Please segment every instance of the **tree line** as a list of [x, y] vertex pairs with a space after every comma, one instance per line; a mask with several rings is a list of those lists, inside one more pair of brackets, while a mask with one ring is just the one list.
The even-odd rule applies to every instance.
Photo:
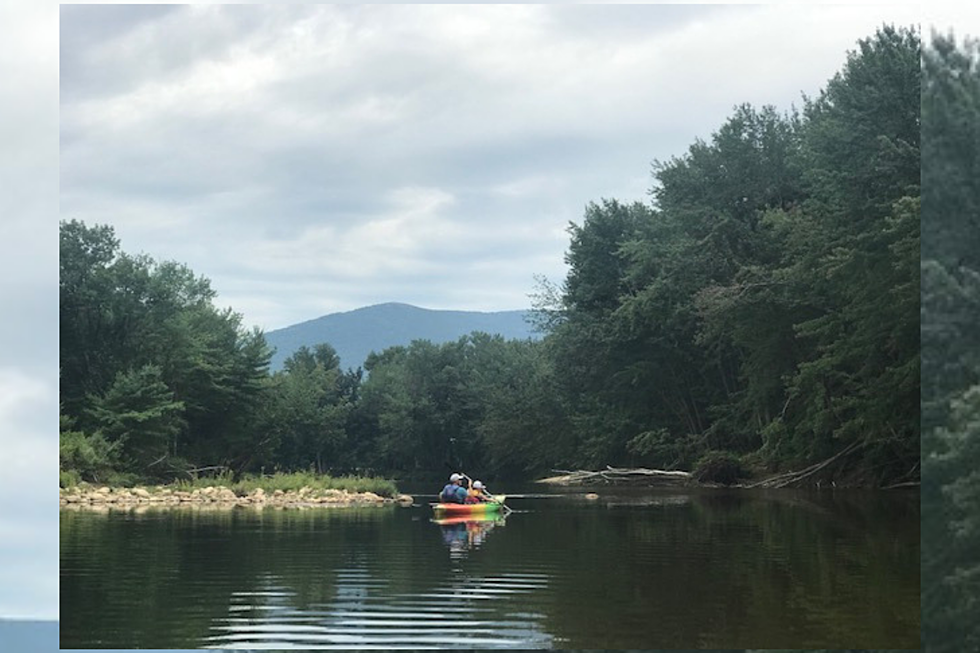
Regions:
[[952, 36], [936, 36], [923, 58], [922, 133], [925, 146], [921, 166], [923, 200], [921, 261], [922, 461], [922, 573], [923, 641], [927, 650], [944, 652], [980, 648], [980, 630], [975, 619], [980, 590], [980, 476], [980, 345], [980, 199], [980, 47], [975, 41], [959, 45]]
[[789, 113], [742, 104], [708, 140], [698, 140], [683, 154], [654, 164], [650, 203], [601, 199], [589, 204], [580, 224], [569, 225], [568, 275], [559, 286], [541, 279], [533, 312], [544, 339], [520, 342], [478, 332], [443, 345], [420, 341], [371, 354], [359, 369], [342, 370], [328, 342], [293, 353], [281, 371], [269, 373], [270, 352], [261, 332], [244, 328], [240, 314], [216, 308], [210, 282], [182, 265], [124, 253], [110, 226], [61, 222], [61, 330], [62, 470], [70, 479], [171, 478], [218, 468], [235, 472], [302, 469], [420, 476], [463, 466], [487, 477], [525, 478], [557, 468], [635, 465], [688, 469], [719, 461], [736, 468], [775, 471], [812, 463], [853, 447], [830, 472], [876, 487], [919, 479], [919, 259], [921, 45], [916, 30], [883, 27], [857, 47], [820, 94]]

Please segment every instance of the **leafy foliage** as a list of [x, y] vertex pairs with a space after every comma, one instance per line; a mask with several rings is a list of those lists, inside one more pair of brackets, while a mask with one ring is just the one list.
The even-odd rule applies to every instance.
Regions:
[[699, 481], [709, 483], [716, 483], [724, 485], [731, 485], [737, 482], [744, 474], [739, 458], [731, 453], [722, 451], [708, 451], [698, 460], [692, 473]]
[[269, 475], [247, 474], [238, 479], [228, 472], [218, 475], [178, 481], [176, 487], [181, 490], [191, 490], [217, 486], [227, 487], [240, 496], [248, 495], [255, 490], [261, 488], [266, 492], [280, 490], [284, 492], [297, 491], [306, 488], [313, 490], [339, 490], [353, 493], [372, 492], [383, 497], [394, 497], [398, 494], [396, 486], [391, 480], [376, 477], [346, 476], [333, 477], [313, 472], [277, 473]]
[[[119, 243], [109, 226], [89, 227], [75, 220], [61, 223], [61, 339], [60, 346], [62, 411], [90, 438], [97, 435], [113, 446], [117, 458], [109, 464], [134, 474], [167, 476], [187, 468], [189, 460], [244, 468], [258, 433], [251, 426], [258, 396], [263, 392], [269, 354], [261, 333], [242, 330], [240, 315], [213, 307], [214, 294], [208, 281], [175, 262], [156, 263], [146, 255], [134, 257], [119, 251]], [[77, 456], [62, 462], [88, 478], [95, 472], [90, 465]]]
[[72, 429], [73, 420], [63, 415], [60, 421], [59, 465], [62, 472], [60, 483], [63, 488], [76, 485], [83, 477], [98, 481], [100, 478], [104, 480], [118, 463], [118, 447], [111, 444], [100, 434], [88, 434]]
[[922, 177], [923, 185], [921, 291], [922, 428], [923, 482], [922, 490], [923, 526], [922, 591], [924, 649], [943, 652], [980, 647], [980, 632], [975, 617], [980, 597], [980, 570], [976, 556], [980, 541], [978, 466], [980, 462], [980, 362], [977, 324], [980, 319], [980, 263], [977, 240], [980, 235], [980, 187], [976, 170], [980, 148], [980, 47], [974, 42], [959, 47], [951, 37], [937, 36], [923, 55], [922, 132], [923, 138]]

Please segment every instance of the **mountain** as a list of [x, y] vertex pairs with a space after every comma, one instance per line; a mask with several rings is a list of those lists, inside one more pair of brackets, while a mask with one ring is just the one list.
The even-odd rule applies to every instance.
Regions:
[[498, 334], [508, 339], [523, 339], [540, 337], [525, 320], [528, 311], [475, 312], [467, 311], [432, 310], [401, 303], [385, 303], [341, 313], [336, 313], [265, 333], [267, 341], [275, 350], [270, 366], [273, 371], [281, 369], [285, 360], [302, 345], [309, 347], [326, 342], [335, 348], [340, 358], [342, 369], [361, 367], [370, 352], [379, 352], [394, 345], [408, 345], [414, 340], [423, 339], [438, 344], [453, 341], [474, 331]]
[[48, 653], [59, 650], [59, 623], [55, 621], [33, 621], [6, 619], [0, 618], [0, 650], [28, 653]]

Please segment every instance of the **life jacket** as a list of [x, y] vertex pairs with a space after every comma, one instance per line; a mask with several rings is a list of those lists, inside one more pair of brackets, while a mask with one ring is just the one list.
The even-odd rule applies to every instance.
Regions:
[[445, 486], [440, 493], [439, 497], [442, 502], [457, 503], [459, 502], [457, 495], [458, 486], [451, 483]]

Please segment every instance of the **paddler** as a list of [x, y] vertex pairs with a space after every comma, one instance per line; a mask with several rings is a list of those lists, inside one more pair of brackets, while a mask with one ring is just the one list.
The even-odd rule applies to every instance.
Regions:
[[452, 473], [449, 479], [450, 482], [443, 488], [439, 495], [440, 502], [448, 503], [465, 503], [468, 496], [468, 491], [462, 485], [463, 476], [458, 473]]
[[486, 502], [489, 500], [485, 491], [486, 489], [484, 485], [480, 480], [474, 481], [466, 499], [466, 503], [473, 503]]

